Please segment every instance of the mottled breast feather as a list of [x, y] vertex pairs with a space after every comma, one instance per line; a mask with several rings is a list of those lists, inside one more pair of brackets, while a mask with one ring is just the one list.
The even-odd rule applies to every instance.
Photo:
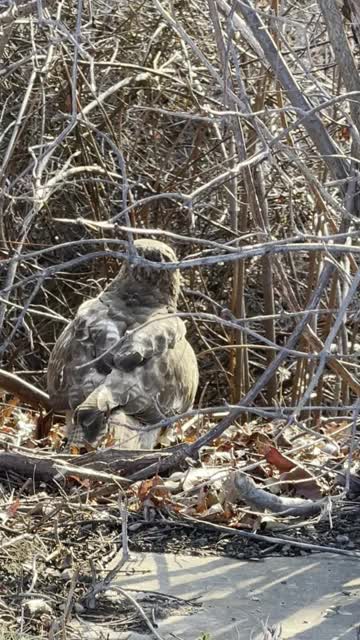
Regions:
[[[83, 303], [79, 308], [74, 319], [58, 338], [50, 358], [48, 370], [48, 388], [53, 407], [57, 410], [69, 410], [73, 412], [73, 423], [69, 433], [70, 440], [98, 443], [105, 433], [109, 423], [117, 425], [120, 432], [129, 433], [137, 424], [141, 427], [157, 423], [165, 417], [183, 413], [192, 407], [198, 384], [198, 367], [195, 354], [186, 337], [186, 324], [175, 314], [180, 282], [178, 271], [158, 271], [154, 277], [154, 270], [142, 265], [130, 269], [126, 264], [107, 289], [96, 298]], [[171, 248], [157, 241], [134, 241], [140, 257], [157, 262], [175, 261], [176, 257]], [[155, 444], [157, 434], [151, 436], [137, 437], [138, 446], [145, 442]]]

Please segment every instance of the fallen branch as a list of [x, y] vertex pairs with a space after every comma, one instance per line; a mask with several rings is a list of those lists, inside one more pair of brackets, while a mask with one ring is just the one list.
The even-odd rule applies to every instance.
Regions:
[[37, 481], [49, 482], [54, 481], [58, 482], [60, 478], [72, 475], [109, 482], [113, 482], [118, 485], [131, 482], [123, 477], [150, 465], [159, 465], [161, 460], [165, 457], [169, 457], [174, 449], [168, 449], [163, 452], [157, 451], [139, 451], [109, 449], [101, 450], [78, 456], [58, 455], [44, 453], [36, 453], [32, 450], [29, 454], [24, 451], [0, 451], [0, 471], [14, 472], [24, 477], [30, 477]]
[[235, 471], [230, 474], [228, 479], [229, 485], [229, 491], [233, 490], [236, 498], [242, 500], [255, 509], [261, 512], [268, 511], [283, 516], [309, 517], [317, 515], [321, 512], [327, 500], [321, 500], [315, 501], [298, 498], [274, 495], [263, 489], [257, 487], [253, 479], [241, 471]]
[[115, 591], [121, 594], [124, 598], [128, 599], [138, 612], [148, 627], [150, 631], [154, 636], [158, 640], [163, 640], [162, 636], [157, 632], [151, 621], [141, 606], [132, 595], [127, 592], [126, 590], [115, 584], [107, 586], [103, 591], [108, 590]]
[[[325, 552], [346, 556], [360, 561], [360, 553], [351, 551], [336, 547], [312, 544], [298, 541], [288, 537], [276, 537], [272, 535], [268, 536], [232, 528], [227, 526], [218, 524], [186, 515], [182, 514], [182, 518], [187, 522], [188, 521], [197, 526], [201, 525], [227, 534], [229, 535], [242, 537], [272, 544], [288, 545], [310, 551]], [[174, 524], [174, 521], [169, 520], [165, 520], [166, 524]], [[181, 521], [177, 521], [176, 523], [178, 526]]]
[[73, 476], [101, 481], [111, 482], [117, 485], [124, 484], [128, 485], [130, 481], [118, 475], [105, 472], [94, 469], [81, 466], [73, 465], [64, 461], [57, 461], [53, 465], [58, 477], [54, 476], [55, 480], [71, 476]]
[[47, 456], [32, 453], [28, 455], [23, 453], [6, 451], [2, 451], [0, 454], [0, 472], [6, 471], [16, 473], [27, 478], [32, 478], [37, 481], [42, 480], [46, 482], [54, 480], [58, 472], [55, 466], [56, 458], [46, 457]]
[[39, 407], [43, 407], [48, 411], [52, 409], [48, 394], [41, 390], [36, 388], [30, 383], [23, 380], [16, 375], [8, 372], [0, 368], [0, 386], [4, 391], [17, 397], [21, 400], [30, 405], [37, 408]]

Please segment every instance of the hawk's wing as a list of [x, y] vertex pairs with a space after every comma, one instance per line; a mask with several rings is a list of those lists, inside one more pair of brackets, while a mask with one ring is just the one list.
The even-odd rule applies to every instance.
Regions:
[[48, 388], [51, 402], [54, 408], [59, 410], [74, 409], [95, 389], [104, 381], [112, 369], [114, 352], [119, 345], [126, 329], [126, 323], [120, 318], [114, 319], [110, 317], [109, 310], [98, 298], [83, 303], [79, 308], [75, 318], [62, 333], [56, 343], [50, 357], [48, 368]]
[[75, 424], [80, 426], [87, 441], [93, 442], [99, 439], [106, 431], [106, 420], [119, 411], [146, 424], [156, 423], [168, 415], [184, 412], [192, 405], [198, 384], [198, 371], [196, 357], [185, 336], [186, 327], [180, 318], [157, 314], [150, 317], [147, 322], [130, 333], [114, 352], [113, 367], [111, 371], [102, 382], [78, 407], [75, 414]]

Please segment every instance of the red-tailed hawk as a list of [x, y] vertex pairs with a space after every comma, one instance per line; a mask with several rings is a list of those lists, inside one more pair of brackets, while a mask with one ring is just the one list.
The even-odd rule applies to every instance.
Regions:
[[[176, 314], [180, 285], [180, 274], [178, 270], [159, 270], [146, 265], [135, 265], [126, 261], [113, 281], [98, 297], [85, 302], [80, 306], [74, 319], [59, 337], [51, 354], [48, 367], [48, 387], [51, 403], [54, 409], [68, 412], [68, 442], [77, 446], [87, 442], [97, 446], [110, 429], [113, 434], [116, 446], [127, 448], [153, 448], [158, 440], [159, 429], [149, 430], [148, 425], [156, 424], [165, 417], [183, 413], [192, 407], [198, 384], [198, 367], [194, 352], [187, 340], [185, 324]], [[175, 262], [177, 257], [169, 246], [156, 240], [142, 239], [134, 243], [139, 256], [153, 262]]]

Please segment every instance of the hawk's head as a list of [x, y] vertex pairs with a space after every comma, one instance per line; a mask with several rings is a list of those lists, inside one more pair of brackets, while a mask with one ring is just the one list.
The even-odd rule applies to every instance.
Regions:
[[177, 262], [177, 258], [175, 253], [171, 247], [160, 241], [146, 238], [144, 239], [135, 240], [134, 245], [138, 256], [132, 259], [131, 256], [123, 265], [118, 275], [108, 288], [109, 293], [115, 289], [124, 297], [125, 289], [129, 296], [134, 295], [134, 302], [138, 297], [142, 298], [144, 302], [153, 299], [155, 303], [160, 302], [165, 305], [171, 310], [176, 310], [177, 302], [180, 289], [180, 273], [178, 269], [161, 269], [155, 268], [150, 265], [138, 260], [137, 258], [155, 263]]

